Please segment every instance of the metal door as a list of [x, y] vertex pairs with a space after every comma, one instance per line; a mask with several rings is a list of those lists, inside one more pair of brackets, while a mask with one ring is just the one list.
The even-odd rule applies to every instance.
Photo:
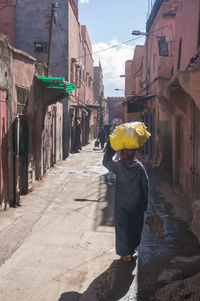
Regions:
[[19, 156], [20, 164], [19, 162], [20, 172], [20, 194], [24, 194], [28, 193], [28, 125], [27, 120], [25, 116], [21, 115], [20, 117], [19, 132]]
[[183, 117], [181, 116], [177, 116], [176, 119], [176, 128], [175, 149], [175, 180], [177, 185], [178, 185], [181, 192], [183, 191], [183, 165], [184, 167], [183, 158], [184, 150], [183, 131]]
[[20, 195], [28, 193], [28, 126], [27, 121], [25, 116], [21, 115], [22, 116], [17, 116], [14, 122], [14, 127], [13, 129], [14, 133], [13, 137], [14, 155], [14, 186], [15, 184], [14, 191], [14, 201], [15, 205], [19, 205]]
[[193, 201], [194, 201], [200, 198], [200, 109], [193, 102], [192, 107], [192, 178], [192, 195]]
[[52, 165], [56, 163], [56, 129], [57, 121], [56, 123], [57, 119], [57, 107], [55, 106], [53, 106], [52, 115], [52, 138], [51, 136], [52, 142]]

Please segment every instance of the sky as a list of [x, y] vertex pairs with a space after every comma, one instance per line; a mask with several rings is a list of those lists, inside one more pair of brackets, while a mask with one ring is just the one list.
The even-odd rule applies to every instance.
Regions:
[[[105, 97], [118, 96], [124, 96], [124, 78], [119, 76], [125, 74], [125, 61], [133, 58], [135, 45], [143, 45], [145, 40], [143, 36], [138, 37], [130, 34], [134, 30], [145, 31], [148, 5], [148, 0], [79, 0], [79, 21], [81, 25], [86, 25], [90, 38], [94, 52], [100, 51], [129, 40], [134, 39], [135, 40], [110, 49], [105, 51], [100, 52], [93, 55], [94, 65], [98, 66], [100, 61], [102, 66], [103, 72], [104, 93]], [[116, 89], [121, 89], [118, 91], [114, 90]]]

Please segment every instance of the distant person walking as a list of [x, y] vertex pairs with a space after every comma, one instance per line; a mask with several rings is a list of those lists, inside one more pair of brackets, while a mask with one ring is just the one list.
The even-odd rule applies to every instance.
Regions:
[[98, 135], [99, 141], [100, 139], [101, 149], [105, 148], [104, 147], [104, 146], [106, 138], [106, 134], [104, 129], [102, 128], [101, 128]]
[[81, 148], [82, 148], [81, 143], [81, 122], [79, 117], [76, 118], [75, 134], [74, 150], [76, 152], [80, 152]]
[[110, 142], [109, 140], [105, 148], [105, 153], [103, 159], [103, 165], [116, 175], [115, 198], [114, 221], [115, 219], [116, 248], [116, 253], [121, 256], [121, 259], [127, 262], [130, 262], [135, 253], [136, 249], [140, 243], [144, 220], [144, 213], [147, 209], [148, 195], [148, 177], [145, 169], [141, 162], [135, 158], [135, 149], [124, 149], [120, 151], [120, 161], [115, 161], [111, 158], [115, 155], [115, 151], [110, 147]]

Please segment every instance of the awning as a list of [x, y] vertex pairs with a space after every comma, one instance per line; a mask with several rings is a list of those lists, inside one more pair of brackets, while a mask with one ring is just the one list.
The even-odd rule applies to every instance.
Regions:
[[37, 89], [35, 100], [35, 106], [38, 106], [40, 102], [41, 97], [44, 104], [45, 102], [47, 106], [55, 103], [63, 99], [71, 92], [77, 87], [74, 83], [67, 83], [63, 77], [48, 77], [36, 76], [36, 79], [39, 84], [39, 87], [35, 88]]
[[127, 113], [136, 113], [144, 111], [144, 108], [147, 100], [154, 97], [156, 95], [137, 95], [135, 96], [129, 97], [126, 102], [127, 104]]
[[45, 89], [58, 89], [63, 90], [67, 93], [69, 93], [76, 89], [76, 84], [74, 83], [70, 83], [66, 81], [65, 80], [63, 77], [44, 77], [38, 76], [37, 78], [39, 79]]
[[76, 108], [81, 110], [83, 114], [86, 114], [84, 115], [89, 116], [91, 114], [91, 110], [87, 107], [84, 105], [76, 104], [78, 105], [73, 104], [75, 105], [70, 105], [70, 109], [71, 108], [77, 109]]
[[98, 104], [86, 104], [87, 107], [91, 109], [99, 109], [102, 107]]

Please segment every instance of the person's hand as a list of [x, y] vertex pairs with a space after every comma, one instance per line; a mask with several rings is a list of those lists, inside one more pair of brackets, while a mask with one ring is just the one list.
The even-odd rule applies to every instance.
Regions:
[[115, 155], [115, 152], [111, 146], [110, 141], [109, 139], [105, 147], [105, 153], [108, 155], [112, 157]]

